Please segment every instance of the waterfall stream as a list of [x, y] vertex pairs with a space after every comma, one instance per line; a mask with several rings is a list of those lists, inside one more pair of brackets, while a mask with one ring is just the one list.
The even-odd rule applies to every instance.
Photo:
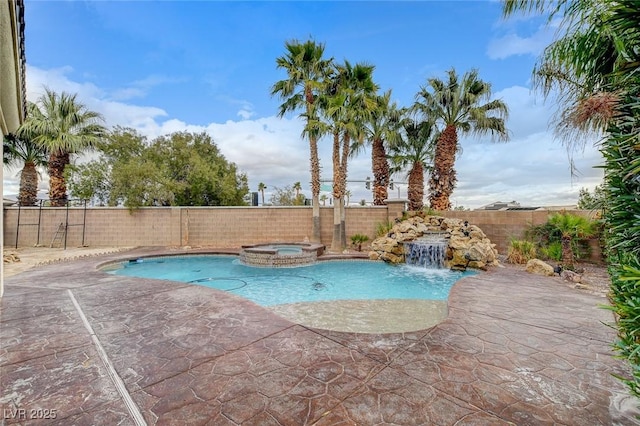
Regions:
[[444, 268], [444, 264], [446, 257], [446, 250], [448, 245], [448, 241], [442, 234], [438, 234], [426, 235], [416, 240], [405, 243], [405, 260], [406, 264], [420, 266], [427, 268]]

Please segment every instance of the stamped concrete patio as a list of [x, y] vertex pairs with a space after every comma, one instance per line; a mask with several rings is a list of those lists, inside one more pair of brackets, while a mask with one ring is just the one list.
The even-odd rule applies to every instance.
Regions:
[[151, 254], [158, 251], [141, 249], [38, 267], [7, 278], [0, 313], [0, 406], [5, 424], [122, 425], [132, 424], [221, 425], [373, 425], [377, 424], [424, 425], [627, 425], [640, 424], [634, 418], [637, 401], [627, 395], [624, 387], [612, 374], [627, 375], [627, 365], [612, 357], [611, 345], [615, 337], [611, 313], [599, 307], [606, 299], [509, 268], [499, 268], [459, 281], [451, 291], [448, 319], [429, 329], [404, 333], [364, 334], [322, 330], [288, 321], [269, 310], [233, 295], [199, 286], [110, 275], [97, 270], [97, 266], [109, 261]]

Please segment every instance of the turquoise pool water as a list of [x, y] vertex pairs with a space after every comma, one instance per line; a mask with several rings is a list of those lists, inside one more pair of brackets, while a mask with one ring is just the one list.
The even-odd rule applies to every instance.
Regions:
[[324, 261], [308, 266], [293, 268], [256, 268], [240, 264], [235, 256], [207, 255], [149, 258], [123, 263], [108, 272], [112, 274], [186, 282], [226, 291], [242, 296], [263, 306], [270, 306], [291, 303], [335, 300], [410, 299], [446, 300], [454, 283], [463, 277], [476, 274], [472, 271], [454, 272], [443, 269], [428, 269], [406, 265], [392, 266], [382, 262], [362, 261]]

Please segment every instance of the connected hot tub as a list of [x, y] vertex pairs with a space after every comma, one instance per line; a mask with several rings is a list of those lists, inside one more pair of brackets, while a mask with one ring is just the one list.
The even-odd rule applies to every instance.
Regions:
[[325, 246], [320, 244], [312, 243], [270, 243], [268, 244], [262, 244], [242, 246], [239, 257], [241, 263], [249, 266], [266, 267], [293, 267], [309, 265], [315, 263], [318, 256], [323, 253]]

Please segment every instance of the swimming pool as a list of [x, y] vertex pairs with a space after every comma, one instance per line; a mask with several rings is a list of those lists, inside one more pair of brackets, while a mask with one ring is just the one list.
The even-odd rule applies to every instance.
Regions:
[[256, 268], [241, 264], [235, 256], [214, 255], [145, 258], [121, 263], [106, 271], [112, 274], [186, 282], [226, 291], [248, 299], [263, 306], [271, 306], [295, 303], [340, 300], [408, 299], [446, 300], [454, 283], [465, 276], [474, 275], [475, 271], [455, 272], [443, 269], [437, 270], [405, 265], [393, 266], [381, 262], [350, 260], [324, 261], [298, 268]]

